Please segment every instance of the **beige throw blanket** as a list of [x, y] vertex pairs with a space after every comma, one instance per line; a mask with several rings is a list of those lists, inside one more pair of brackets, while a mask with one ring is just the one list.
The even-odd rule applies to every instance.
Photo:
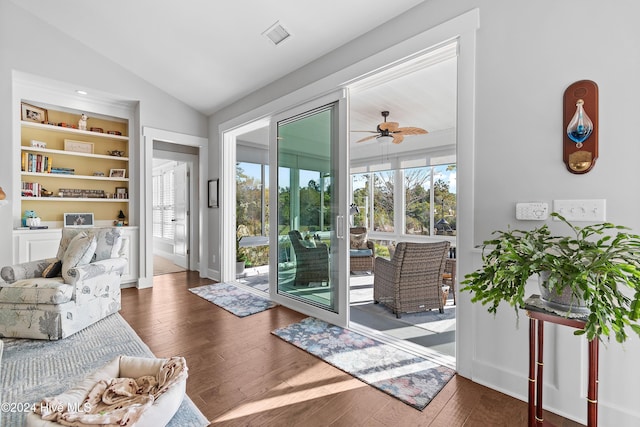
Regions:
[[[56, 398], [46, 398], [37, 406], [36, 413], [40, 414], [42, 419], [53, 421], [65, 426], [73, 426], [78, 427], [99, 425], [104, 426], [131, 426], [138, 421], [145, 410], [149, 408], [158, 397], [174, 385], [187, 377], [187, 370], [185, 358], [179, 357], [172, 357], [165, 362], [156, 376], [144, 376], [136, 379], [128, 378], [117, 378], [99, 381], [89, 392], [80, 406], [81, 412], [69, 411], [69, 402], [59, 402]], [[48, 412], [47, 409], [56, 409]]]

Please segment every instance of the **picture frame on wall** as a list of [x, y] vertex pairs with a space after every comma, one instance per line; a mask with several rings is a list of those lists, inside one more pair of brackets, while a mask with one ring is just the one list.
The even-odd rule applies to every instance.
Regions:
[[64, 219], [63, 223], [64, 227], [94, 227], [94, 213], [64, 213]]
[[27, 121], [39, 123], [46, 123], [48, 120], [48, 112], [46, 109], [42, 108], [23, 102], [21, 105], [21, 117], [23, 121]]
[[219, 188], [219, 179], [213, 179], [208, 181], [208, 208], [218, 208], [219, 206], [218, 192]]

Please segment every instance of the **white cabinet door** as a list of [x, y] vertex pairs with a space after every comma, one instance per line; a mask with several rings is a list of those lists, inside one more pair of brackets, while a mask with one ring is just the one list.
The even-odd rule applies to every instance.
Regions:
[[14, 264], [43, 259], [56, 257], [61, 237], [61, 229], [53, 229], [49, 230], [17, 230], [14, 235], [16, 240], [16, 245], [17, 251], [14, 252]]
[[124, 253], [128, 260], [127, 268], [122, 277], [122, 284], [135, 283], [138, 281], [138, 266], [139, 262], [138, 239], [139, 232], [137, 227], [123, 227], [123, 240], [121, 252]]

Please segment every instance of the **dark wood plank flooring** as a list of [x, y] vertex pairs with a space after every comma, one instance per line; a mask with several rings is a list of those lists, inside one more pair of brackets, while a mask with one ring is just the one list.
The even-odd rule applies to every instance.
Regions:
[[[281, 306], [244, 318], [239, 318], [189, 292], [189, 288], [214, 282], [199, 277], [194, 271], [155, 276], [153, 288], [140, 290], [133, 288], [123, 289], [121, 314], [158, 357], [180, 355], [186, 358], [189, 369], [187, 393], [214, 426], [499, 426], [527, 426], [527, 404], [523, 402], [459, 376], [454, 377], [423, 411], [419, 411], [352, 377], [272, 335], [271, 330], [299, 321], [306, 316]], [[581, 425], [551, 414], [546, 414], [546, 419], [561, 427], [575, 427]]]

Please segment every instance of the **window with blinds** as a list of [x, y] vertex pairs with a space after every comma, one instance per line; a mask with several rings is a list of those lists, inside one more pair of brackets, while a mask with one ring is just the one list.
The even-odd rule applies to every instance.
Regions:
[[175, 191], [175, 174], [173, 170], [167, 170], [153, 177], [153, 236], [172, 240], [174, 239], [175, 229], [173, 221], [174, 217]]

